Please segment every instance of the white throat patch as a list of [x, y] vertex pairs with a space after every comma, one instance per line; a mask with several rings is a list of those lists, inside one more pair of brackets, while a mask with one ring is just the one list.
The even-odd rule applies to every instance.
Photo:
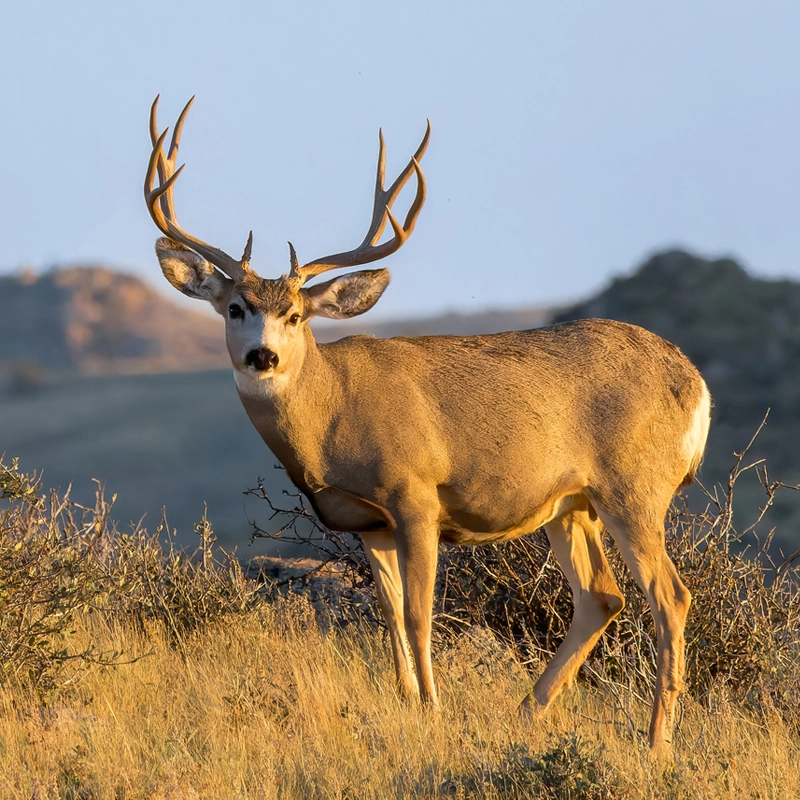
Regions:
[[280, 395], [288, 383], [288, 376], [284, 373], [273, 374], [268, 376], [251, 369], [243, 371], [234, 368], [233, 373], [237, 389], [242, 394], [254, 398], [274, 398]]

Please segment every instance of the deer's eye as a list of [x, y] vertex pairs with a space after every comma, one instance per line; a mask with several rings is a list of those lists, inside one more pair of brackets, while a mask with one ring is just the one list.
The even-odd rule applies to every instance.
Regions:
[[289, 317], [287, 321], [289, 325], [295, 326], [299, 323], [300, 319], [300, 315], [296, 313], [294, 313]]
[[244, 315], [244, 309], [239, 304], [233, 303], [229, 305], [228, 311], [230, 319], [241, 319]]

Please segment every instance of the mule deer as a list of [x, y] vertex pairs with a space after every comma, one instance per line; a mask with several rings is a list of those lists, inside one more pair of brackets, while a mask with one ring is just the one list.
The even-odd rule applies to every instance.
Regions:
[[[684, 628], [691, 597], [664, 548], [664, 518], [675, 492], [693, 479], [703, 455], [709, 424], [710, 396], [699, 373], [677, 347], [638, 327], [607, 320], [578, 321], [535, 330], [469, 337], [437, 336], [383, 340], [361, 335], [318, 346], [307, 323], [314, 315], [338, 320], [364, 313], [378, 301], [391, 279], [386, 269], [362, 270], [306, 287], [307, 280], [329, 270], [371, 263], [398, 250], [411, 234], [425, 199], [425, 181], [419, 163], [429, 143], [430, 125], [411, 160], [388, 190], [384, 188], [385, 143], [381, 137], [372, 221], [362, 244], [353, 250], [300, 264], [290, 243], [290, 274], [263, 280], [250, 266], [252, 231], [239, 261], [185, 232], [177, 221], [173, 198], [179, 141], [191, 99], [179, 117], [167, 155], [156, 122], [157, 97], [150, 112], [151, 151], [144, 192], [151, 217], [164, 235], [155, 247], [166, 280], [186, 295], [208, 301], [226, 320], [226, 338], [239, 396], [255, 428], [327, 527], [359, 533], [373, 570], [379, 602], [388, 627], [400, 692], [436, 704], [431, 658], [431, 618], [439, 541], [475, 545], [506, 540], [543, 527], [574, 594], [574, 616], [566, 638], [532, 690], [535, 703], [543, 710], [575, 674], [608, 624], [625, 603], [604, 554], [600, 531], [605, 526], [648, 599], [655, 620], [658, 641], [657, 678], [649, 742], [654, 749], [668, 742], [684, 670]], [[416, 177], [416, 195], [402, 226], [390, 209], [410, 177]], [[393, 238], [378, 243], [388, 221]]]

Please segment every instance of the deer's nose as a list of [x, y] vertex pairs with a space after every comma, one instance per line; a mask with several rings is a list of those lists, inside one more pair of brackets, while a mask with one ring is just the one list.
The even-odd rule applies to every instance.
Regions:
[[279, 362], [279, 358], [277, 354], [271, 350], [266, 348], [260, 348], [249, 351], [245, 359], [246, 366], [251, 366], [258, 371], [264, 371], [275, 368]]

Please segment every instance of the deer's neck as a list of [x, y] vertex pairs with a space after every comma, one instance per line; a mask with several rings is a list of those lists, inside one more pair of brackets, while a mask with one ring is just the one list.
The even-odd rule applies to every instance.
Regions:
[[313, 492], [323, 487], [328, 465], [323, 454], [323, 448], [341, 408], [343, 392], [339, 375], [319, 350], [309, 329], [306, 329], [303, 358], [295, 361], [293, 372], [279, 385], [237, 378], [237, 388], [248, 416], [269, 448], [286, 469], [294, 483], [306, 492]]

